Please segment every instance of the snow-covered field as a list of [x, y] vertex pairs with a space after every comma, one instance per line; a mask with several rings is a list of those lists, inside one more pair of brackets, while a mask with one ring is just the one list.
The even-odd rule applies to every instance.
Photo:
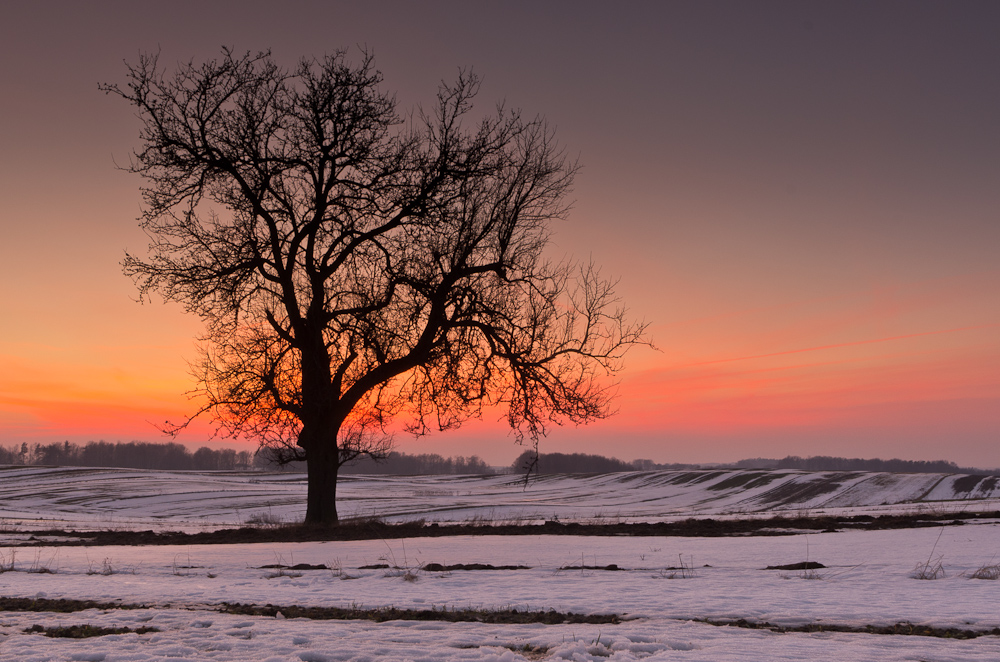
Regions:
[[[839, 514], [1000, 509], [1000, 477], [950, 474], [896, 474], [876, 472], [830, 472], [725, 470], [695, 471], [628, 472], [590, 475], [556, 475], [533, 478], [526, 488], [521, 476], [343, 476], [337, 490], [341, 516], [381, 517], [390, 521], [424, 518], [429, 521], [460, 522], [478, 518], [497, 521], [533, 522], [556, 518], [562, 521], [610, 520], [639, 521], [703, 517], [772, 515], [776, 513]], [[195, 531], [235, 526], [258, 519], [300, 521], [304, 517], [305, 477], [300, 474], [201, 472], [165, 472], [90, 468], [0, 467], [0, 528], [12, 526], [22, 530], [46, 528], [116, 528]]]
[[[815, 623], [852, 626], [910, 624], [978, 630], [1000, 627], [1000, 582], [968, 577], [982, 566], [1000, 562], [1000, 524], [987, 522], [954, 526], [881, 531], [848, 531], [772, 537], [670, 538], [548, 536], [420, 538], [363, 541], [133, 547], [14, 547], [15, 536], [0, 545], [0, 596], [84, 599], [147, 605], [144, 609], [89, 610], [71, 613], [0, 612], [0, 660], [294, 660], [687, 660], [877, 660], [1000, 661], [1000, 636], [965, 640], [850, 633], [785, 633], [708, 625], [693, 619], [749, 619], [787, 626]], [[762, 511], [765, 500], [781, 496], [793, 507], [796, 486], [810, 486], [794, 509], [881, 508], [895, 497], [897, 509], [997, 506], [995, 499], [957, 503], [954, 485], [962, 477], [872, 474], [781, 474], [767, 481], [735, 471], [701, 480], [671, 481], [669, 473], [547, 478], [523, 490], [507, 477], [482, 479], [444, 477], [349, 479], [346, 491], [352, 512], [403, 518], [463, 519], [470, 516], [587, 518], [599, 515], [631, 519]], [[20, 468], [0, 472], [0, 514], [6, 521], [128, 526], [152, 523], [211, 527], [264, 510], [290, 518], [301, 512], [302, 483], [289, 477]], [[215, 610], [223, 602], [305, 606], [520, 609], [624, 615], [622, 624], [505, 625], [410, 621], [329, 621], [222, 614]], [[159, 632], [119, 634], [79, 640], [49, 638], [23, 630], [35, 626], [156, 627]], [[521, 565], [527, 569], [435, 572], [420, 569], [427, 563]], [[914, 566], [939, 559], [946, 575], [934, 580], [913, 579]], [[808, 560], [828, 566], [813, 573], [763, 569]], [[326, 570], [276, 571], [263, 565], [325, 564]], [[912, 494], [949, 497], [938, 504], [903, 498]], [[613, 564], [621, 571], [562, 569]], [[385, 563], [403, 570], [361, 568]]]

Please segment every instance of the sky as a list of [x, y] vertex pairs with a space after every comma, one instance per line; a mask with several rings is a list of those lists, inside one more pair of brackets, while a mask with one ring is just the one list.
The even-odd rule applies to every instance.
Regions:
[[[138, 228], [141, 179], [119, 169], [138, 145], [139, 121], [123, 100], [99, 93], [98, 84], [125, 81], [125, 62], [158, 50], [163, 64], [214, 58], [225, 45], [242, 52], [269, 49], [282, 64], [344, 48], [368, 47], [403, 109], [431, 103], [439, 83], [470, 67], [484, 79], [478, 103], [486, 110], [498, 101], [547, 118], [567, 152], [580, 160], [570, 216], [554, 225], [552, 255], [591, 259], [619, 281], [618, 291], [634, 317], [647, 321], [654, 347], [631, 351], [618, 385], [617, 416], [582, 427], [558, 427], [542, 443], [542, 451], [595, 453], [663, 462], [720, 462], [791, 454], [950, 460], [969, 466], [1000, 467], [1000, 39], [1000, 4], [993, 2], [267, 2], [180, 2], [4, 3], [0, 22], [0, 444], [165, 439], [155, 425], [193, 411], [188, 361], [195, 361], [199, 322], [176, 305], [136, 302], [136, 288], [120, 271], [125, 251], [143, 252], [148, 240]], [[400, 451], [478, 456], [505, 465], [521, 452], [500, 422], [490, 419], [424, 438], [397, 437]], [[211, 428], [199, 421], [179, 441], [205, 446]], [[252, 443], [214, 439], [209, 445], [252, 448]]]

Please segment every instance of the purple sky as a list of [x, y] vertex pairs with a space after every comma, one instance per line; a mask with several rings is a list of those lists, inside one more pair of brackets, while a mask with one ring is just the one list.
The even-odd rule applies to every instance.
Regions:
[[[0, 24], [0, 443], [160, 439], [151, 423], [190, 410], [182, 395], [192, 384], [185, 371], [200, 327], [176, 306], [134, 304], [135, 289], [118, 267], [125, 250], [142, 250], [147, 240], [137, 228], [140, 179], [115, 169], [138, 143], [139, 123], [121, 100], [98, 93], [97, 83], [123, 81], [126, 61], [159, 49], [163, 63], [212, 58], [224, 44], [243, 51], [270, 48], [281, 62], [358, 45], [368, 46], [403, 109], [431, 101], [438, 82], [469, 66], [485, 79], [479, 101], [485, 110], [500, 100], [549, 119], [564, 146], [582, 162], [571, 219], [556, 227], [554, 255], [589, 256], [621, 279], [620, 291], [635, 315], [648, 321], [659, 352], [636, 350], [622, 379], [619, 416], [584, 429], [560, 429], [546, 442], [548, 450], [594, 452], [662, 461], [720, 461], [791, 453], [943, 459], [984, 466], [1000, 466], [1000, 75], [1000, 4], [993, 2], [696, 2], [680, 3], [286, 2], [54, 2], [5, 4]], [[520, 452], [493, 421], [398, 444], [402, 451], [479, 455], [500, 464]], [[184, 441], [203, 443], [204, 429]]]

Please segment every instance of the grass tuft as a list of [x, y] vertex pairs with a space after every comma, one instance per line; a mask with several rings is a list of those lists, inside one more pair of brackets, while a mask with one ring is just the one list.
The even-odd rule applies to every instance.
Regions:
[[983, 565], [975, 571], [967, 576], [971, 579], [996, 580], [1000, 579], [1000, 564], [992, 563]]
[[269, 507], [267, 512], [259, 512], [250, 514], [244, 522], [245, 526], [269, 529], [282, 528], [285, 524], [282, 518], [274, 514]]
[[665, 568], [659, 571], [657, 577], [661, 579], [686, 579], [696, 577], [693, 561], [693, 556], [689, 556], [688, 562], [684, 561], [682, 554], [678, 554], [679, 562], [679, 566]]
[[911, 574], [912, 578], [923, 580], [936, 580], [947, 576], [943, 566], [943, 556], [939, 556], [917, 564]]
[[943, 566], [943, 555], [934, 556], [936, 548], [945, 530], [943, 526], [936, 540], [926, 561], [917, 564], [910, 576], [913, 578], [923, 580], [936, 580], [947, 576]]

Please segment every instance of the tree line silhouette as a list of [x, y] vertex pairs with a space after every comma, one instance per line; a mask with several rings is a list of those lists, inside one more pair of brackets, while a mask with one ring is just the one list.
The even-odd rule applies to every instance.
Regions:
[[[446, 457], [437, 454], [408, 454], [394, 451], [377, 461], [364, 456], [344, 466], [342, 472], [350, 474], [401, 475], [525, 473], [529, 471], [540, 474], [715, 469], [791, 469], [807, 471], [869, 471], [903, 473], [959, 473], [1000, 475], [1000, 471], [960, 466], [951, 461], [888, 460], [818, 456], [810, 457], [788, 456], [782, 459], [752, 458], [724, 465], [708, 465], [673, 463], [656, 463], [648, 459], [628, 461], [593, 454], [540, 453], [527, 449], [507, 467], [492, 467], [477, 455]], [[0, 465], [71, 466], [126, 468], [153, 470], [243, 471], [255, 470], [303, 473], [307, 470], [304, 462], [279, 463], [279, 458], [266, 448], [257, 452], [201, 447], [194, 451], [178, 443], [92, 441], [82, 445], [67, 441], [48, 444], [27, 444], [11, 447], [0, 446]]]
[[[65, 441], [48, 444], [23, 444], [13, 447], [0, 447], [0, 465], [69, 466], [104, 467], [156, 470], [236, 471], [259, 470], [278, 470], [294, 472], [306, 472], [305, 462], [296, 462], [280, 465], [267, 448], [257, 453], [230, 449], [214, 450], [204, 446], [192, 452], [180, 443], [118, 442], [92, 441], [82, 445]], [[437, 454], [410, 455], [392, 451], [386, 458], [377, 462], [366, 457], [346, 466], [343, 472], [354, 474], [492, 474], [497, 472], [478, 456], [444, 458]]]
[[[459, 456], [446, 458], [438, 454], [419, 454], [413, 455], [392, 451], [383, 458], [376, 460], [368, 456], [360, 456], [346, 464], [340, 470], [341, 474], [403, 475], [472, 474], [492, 475], [500, 472], [475, 455], [467, 457]], [[280, 455], [267, 448], [263, 448], [258, 452], [256, 460], [260, 465], [269, 469], [300, 473], [305, 473], [307, 469], [305, 461], [282, 462]]]
[[870, 459], [823, 456], [802, 457], [796, 456], [787, 456], [781, 459], [754, 458], [742, 460], [732, 464], [734, 468], [769, 469], [793, 469], [809, 471], [864, 471], [906, 473], [967, 473], [999, 475], [1000, 469], [987, 470], [971, 467], [961, 467], [954, 462], [942, 460], [930, 461], [893, 459], [885, 460], [876, 458]]
[[598, 473], [632, 471], [677, 470], [701, 469], [703, 465], [676, 463], [659, 464], [647, 459], [639, 459], [628, 462], [613, 457], [609, 458], [602, 455], [577, 453], [568, 454], [562, 453], [537, 453], [533, 450], [526, 450], [509, 467], [511, 473], [525, 473], [529, 472], [541, 474], [572, 473]]
[[903, 473], [956, 473], [1000, 475], [1000, 471], [960, 466], [953, 462], [942, 460], [935, 461], [866, 459], [823, 456], [806, 457], [790, 456], [780, 459], [756, 458], [741, 460], [735, 463], [706, 465], [673, 463], [659, 464], [647, 459], [639, 459], [628, 462], [599, 455], [581, 454], [545, 453], [537, 454], [532, 449], [523, 453], [512, 463], [510, 470], [514, 473], [532, 472], [542, 474], [569, 473], [595, 473], [633, 471], [717, 469], [792, 469], [808, 471], [861, 471]]
[[92, 441], [82, 445], [66, 441], [47, 444], [31, 444], [23, 443], [18, 447], [0, 447], [0, 464], [26, 465], [106, 467], [163, 470], [246, 470], [255, 468], [254, 452], [229, 449], [213, 450], [205, 446], [193, 451], [178, 443], [159, 443], [135, 441], [126, 443], [118, 442]]

